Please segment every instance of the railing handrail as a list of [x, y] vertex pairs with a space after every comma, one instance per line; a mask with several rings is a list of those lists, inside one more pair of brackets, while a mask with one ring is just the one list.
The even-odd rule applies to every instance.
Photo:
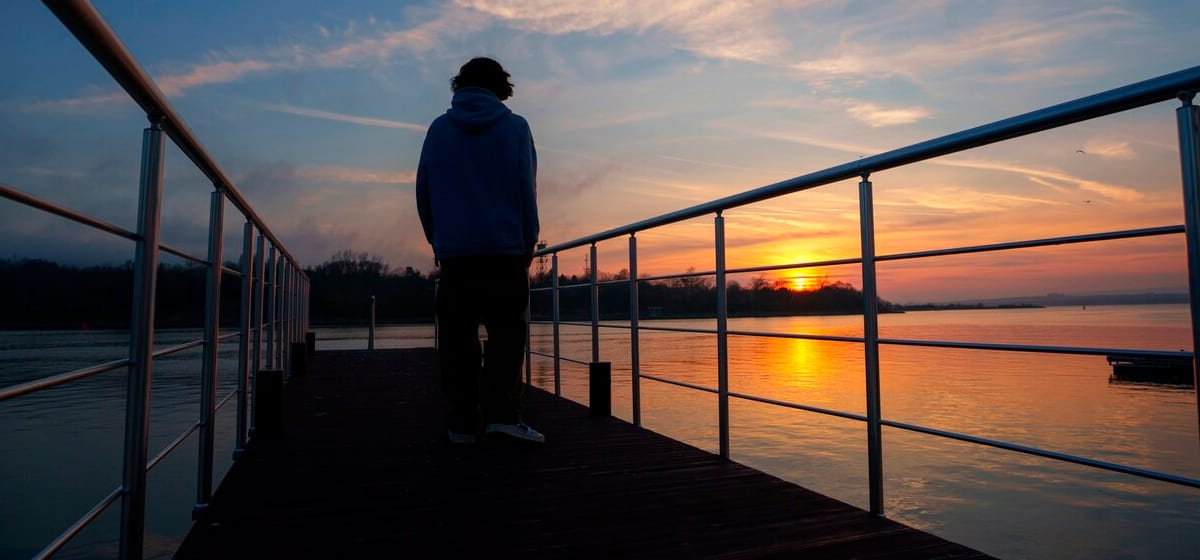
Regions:
[[1190, 68], [946, 135], [743, 192], [547, 247], [536, 252], [534, 256], [551, 254], [690, 219], [812, 188], [1006, 140], [1177, 98], [1182, 92], [1200, 90], [1200, 65]]
[[[866, 422], [869, 511], [884, 516], [883, 427], [897, 428], [1200, 489], [1200, 479], [1173, 474], [886, 419], [881, 406], [880, 347], [888, 345], [973, 350], [1078, 355], [1120, 356], [1188, 358], [1192, 382], [1200, 383], [1195, 356], [1200, 350], [1200, 107], [1192, 103], [1200, 83], [1198, 66], [987, 124], [726, 197], [544, 248], [534, 254], [552, 256], [550, 296], [554, 352], [547, 354], [529, 349], [530, 355], [548, 356], [554, 361], [554, 392], [561, 396], [560, 361], [587, 365], [590, 371], [600, 360], [600, 328], [629, 329], [630, 385], [633, 423], [640, 426], [639, 381], [645, 379], [717, 395], [718, 455], [729, 459], [729, 400], [739, 398]], [[1177, 97], [1182, 104], [1175, 109], [1182, 177], [1184, 224], [885, 254], [876, 253], [872, 173], [1149, 105]], [[884, 338], [880, 337], [876, 263], [1180, 234], [1186, 237], [1192, 352], [1165, 352], [1153, 350]], [[857, 177], [860, 251], [858, 256], [817, 263], [780, 263], [731, 269], [726, 266], [725, 210]], [[862, 335], [853, 337], [730, 330], [726, 279], [729, 274], [832, 265], [861, 264]], [[865, 415], [825, 409], [730, 391], [728, 343], [729, 336], [780, 337], [860, 344], [863, 349]], [[637, 233], [707, 215], [712, 217], [715, 270], [638, 277]], [[655, 280], [715, 275], [713, 315], [703, 319], [715, 320], [715, 329], [639, 324], [638, 285]], [[639, 332], [701, 333], [716, 336], [716, 388], [708, 387], [640, 371]], [[589, 247], [587, 281], [569, 287], [590, 286], [590, 322], [560, 320], [559, 251]], [[630, 274], [627, 278], [600, 282], [597, 271], [597, 243], [628, 234]], [[623, 282], [629, 284], [629, 326], [600, 323], [599, 286]], [[591, 327], [591, 360], [587, 362], [561, 355], [559, 326]]]
[[43, 0], [44, 4], [109, 73], [114, 79], [151, 119], [161, 118], [163, 130], [210, 181], [225, 193], [243, 215], [271, 241], [290, 263], [299, 268], [300, 264], [274, 235], [222, 169], [204, 148], [153, 81], [91, 3], [87, 0]]

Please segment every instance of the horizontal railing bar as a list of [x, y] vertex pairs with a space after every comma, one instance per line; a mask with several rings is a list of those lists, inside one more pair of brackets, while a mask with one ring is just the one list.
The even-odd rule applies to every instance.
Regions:
[[162, 243], [160, 243], [159, 247], [162, 251], [176, 256], [197, 264], [205, 266], [210, 264], [207, 260], [191, 255], [180, 249], [175, 248]]
[[564, 326], [569, 326], [586, 327], [591, 328], [591, 322], [569, 321], [559, 321], [559, 325]]
[[[883, 425], [915, 432], [1018, 452], [1102, 469], [1200, 489], [1200, 480], [1108, 462], [994, 440], [943, 430], [888, 420], [880, 420]], [[731, 397], [783, 407], [812, 412], [865, 422], [866, 416], [826, 409], [734, 392], [729, 392]]]
[[698, 271], [660, 275], [643, 275], [638, 278], [638, 282], [648, 282], [695, 277], [712, 276], [716, 274], [716, 271], [710, 270], [703, 271]]
[[677, 327], [671, 327], [649, 326], [639, 323], [639, 330], [644, 331], [652, 331], [673, 332], [707, 334], [717, 334], [716, 329], [701, 329]]
[[[0, 183], [0, 196], [7, 198], [21, 204], [45, 211], [90, 227], [101, 230], [119, 237], [134, 241], [139, 238], [136, 233], [56, 204], [35, 197], [12, 188], [4, 183]], [[201, 265], [211, 264], [206, 260], [189, 254], [182, 250], [160, 243], [159, 247], [162, 251]], [[234, 269], [222, 266], [223, 271], [239, 277], [241, 273]]]
[[182, 432], [170, 443], [165, 447], [153, 458], [147, 462], [146, 467], [147, 472], [151, 470], [188, 438], [192, 434], [201, 426], [200, 422], [196, 422]]
[[51, 202], [45, 201], [33, 196], [15, 189], [5, 183], [0, 183], [0, 196], [31, 207], [101, 230], [126, 239], [135, 241], [139, 238], [136, 233], [106, 222], [91, 217]]
[[1200, 480], [1091, 459], [1020, 445], [942, 430], [887, 420], [881, 420], [882, 425], [976, 444], [983, 445], [1076, 464], [1152, 479], [1200, 489]]
[[964, 254], [1068, 244], [1123, 239], [1184, 233], [1184, 226], [1180, 225], [1158, 227], [1049, 238], [945, 249], [876, 256], [876, 261], [889, 261]]
[[1192, 352], [1182, 351], [1177, 352], [1146, 350], [1132, 350], [1109, 348], [1055, 346], [962, 342], [895, 339], [889, 339], [879, 338], [879, 344], [947, 348], [985, 350], [1080, 355], [1102, 355], [1119, 354], [1149, 357], [1173, 356], [1178, 357], [1193, 357]]
[[173, 109], [166, 97], [91, 4], [82, 0], [65, 0], [59, 1], [43, 0], [47, 7], [108, 72], [117, 83], [149, 117], [162, 119], [164, 132], [174, 141], [177, 146], [213, 184], [217, 185], [247, 219], [263, 234], [288, 262], [300, 269], [299, 261], [288, 251], [234, 185], [227, 175], [203, 147], [183, 120]]
[[550, 254], [682, 221], [845, 180], [856, 179], [865, 175], [1079, 122], [1096, 118], [1175, 98], [1181, 92], [1200, 88], [1200, 65], [1150, 79], [939, 137], [750, 190], [551, 246], [536, 252], [535, 255]]
[[13, 386], [0, 390], [0, 402], [8, 399], [64, 384], [73, 381], [89, 377], [110, 371], [117, 368], [129, 365], [130, 361], [126, 358], [80, 369]]
[[156, 351], [151, 356], [156, 359], [193, 348], [201, 346], [205, 343], [202, 339], [185, 343], [175, 346]]
[[228, 339], [237, 338], [241, 336], [241, 331], [233, 331], [217, 337], [218, 341], [223, 341]]
[[863, 343], [864, 339], [860, 337], [853, 337], [796, 333], [761, 332], [755, 331], [737, 331], [729, 330], [726, 334], [739, 336], [758, 337], [796, 339], [838, 342]]
[[238, 394], [239, 392], [236, 388], [227, 395], [215, 406], [214, 410], [218, 411], [221, 410], [230, 399]]
[[221, 269], [224, 274], [230, 275], [236, 278], [241, 278], [243, 275], [241, 271], [222, 265]]
[[49, 559], [74, 538], [85, 528], [93, 522], [124, 494], [124, 487], [118, 486], [77, 521], [33, 557], [34, 560], [42, 560]]
[[641, 373], [637, 377], [653, 380], [658, 382], [696, 390], [713, 394], [717, 394], [719, 392], [717, 389], [704, 386], [670, 379], [649, 374]]
[[861, 263], [861, 258], [849, 258], [820, 261], [772, 265], [768, 265], [751, 267], [733, 268], [726, 271], [727, 274], [739, 274], [780, 270], [851, 265]]
[[752, 401], [805, 411], [817, 413], [865, 422], [868, 420], [866, 416], [794, 403], [730, 391], [729, 396]]
[[[589, 362], [580, 360], [578, 360], [563, 356], [561, 356], [557, 359], [581, 365], [589, 365]], [[530, 351], [531, 354], [553, 359], [554, 355], [551, 353], [546, 353], [538, 351], [534, 351]]]

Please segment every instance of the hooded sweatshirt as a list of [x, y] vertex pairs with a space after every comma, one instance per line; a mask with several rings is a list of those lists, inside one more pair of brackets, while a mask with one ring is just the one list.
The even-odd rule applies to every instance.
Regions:
[[489, 89], [466, 87], [455, 92], [450, 109], [431, 123], [423, 145], [416, 176], [416, 196], [419, 218], [437, 259], [485, 255], [531, 255], [537, 242], [539, 227], [536, 200], [536, 154], [530, 128], [525, 119], [511, 111]]

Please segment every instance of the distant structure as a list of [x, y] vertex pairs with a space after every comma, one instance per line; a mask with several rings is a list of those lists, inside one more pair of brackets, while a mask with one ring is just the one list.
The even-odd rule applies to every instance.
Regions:
[[[539, 276], [544, 276], [546, 272], [546, 257], [544, 254], [538, 256], [538, 267], [537, 272]], [[544, 240], [539, 240], [536, 246], [536, 250], [541, 251], [547, 247], [547, 242]]]

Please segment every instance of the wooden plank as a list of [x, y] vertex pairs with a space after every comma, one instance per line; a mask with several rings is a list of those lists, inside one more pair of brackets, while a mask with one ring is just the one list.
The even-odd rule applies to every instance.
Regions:
[[468, 447], [446, 443], [441, 395], [435, 373], [436, 355], [432, 350], [320, 351], [312, 357], [307, 377], [291, 381], [286, 388], [286, 426], [281, 437], [255, 439], [224, 480], [204, 517], [196, 523], [174, 558], [263, 558], [452, 557], [481, 554], [498, 557], [557, 558], [763, 558], [768, 557], [917, 559], [986, 559], [986, 555], [869, 513], [614, 418], [592, 418], [582, 406], [538, 390], [527, 391], [526, 420], [548, 436], [544, 447], [493, 438]]

